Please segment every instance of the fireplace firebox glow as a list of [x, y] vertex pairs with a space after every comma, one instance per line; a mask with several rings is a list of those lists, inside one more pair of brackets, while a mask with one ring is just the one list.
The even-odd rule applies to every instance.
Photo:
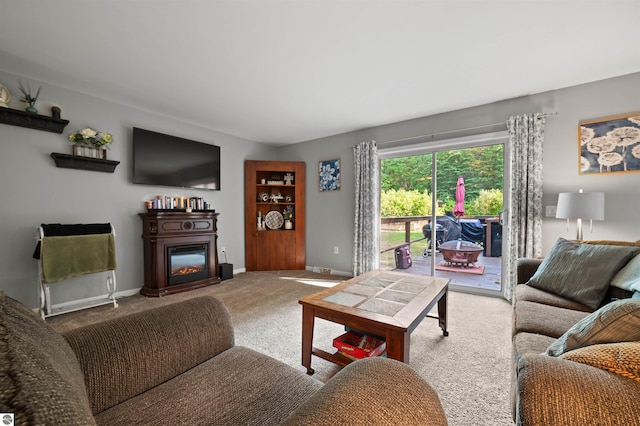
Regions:
[[196, 244], [198, 245], [178, 246], [167, 247], [168, 269], [168, 285], [174, 285], [199, 280], [208, 276], [208, 244]]

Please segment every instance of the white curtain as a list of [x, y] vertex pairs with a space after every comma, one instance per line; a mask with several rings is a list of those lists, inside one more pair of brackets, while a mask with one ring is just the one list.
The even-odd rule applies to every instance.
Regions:
[[507, 125], [509, 135], [511, 175], [509, 186], [510, 202], [507, 208], [508, 219], [506, 225], [509, 241], [505, 275], [506, 282], [503, 288], [503, 295], [507, 300], [511, 300], [516, 283], [516, 273], [517, 259], [521, 257], [540, 257], [542, 250], [542, 224], [543, 212], [542, 199], [543, 189], [542, 184], [543, 178], [542, 167], [545, 118], [542, 113], [509, 117]]
[[379, 238], [380, 228], [380, 166], [377, 149], [377, 145], [375, 141], [362, 142], [353, 148], [354, 158], [355, 204], [354, 233], [353, 275], [357, 276], [369, 271], [379, 268], [380, 250]]

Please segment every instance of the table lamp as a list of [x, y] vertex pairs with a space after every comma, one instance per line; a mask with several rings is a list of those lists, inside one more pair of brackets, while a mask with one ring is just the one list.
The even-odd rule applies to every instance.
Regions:
[[585, 193], [581, 188], [578, 193], [560, 193], [558, 197], [557, 209], [556, 214], [556, 218], [567, 219], [567, 225], [570, 219], [576, 219], [577, 223], [577, 240], [583, 240], [582, 224], [582, 220], [590, 220], [590, 229], [592, 229], [592, 220], [604, 220], [604, 192], [595, 192]]

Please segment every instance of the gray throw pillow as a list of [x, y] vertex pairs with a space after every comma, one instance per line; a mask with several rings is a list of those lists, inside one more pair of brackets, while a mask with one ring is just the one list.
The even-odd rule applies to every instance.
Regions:
[[611, 282], [612, 286], [624, 289], [630, 291], [640, 291], [640, 255], [636, 255], [615, 275]]
[[15, 425], [44, 425], [51, 424], [84, 426], [95, 425], [85, 386], [84, 376], [73, 351], [62, 336], [55, 332], [46, 322], [24, 305], [0, 292], [0, 412], [15, 414]]
[[626, 246], [584, 244], [559, 238], [549, 253], [542, 262], [536, 272], [527, 283], [531, 286], [574, 301], [595, 309], [600, 306], [606, 294], [607, 289], [614, 275], [639, 251], [640, 247]]
[[572, 350], [596, 344], [615, 343], [630, 341], [640, 341], [640, 299], [625, 299], [609, 303], [581, 320], [572, 327], [548, 347], [546, 354], [552, 356], [559, 356]]

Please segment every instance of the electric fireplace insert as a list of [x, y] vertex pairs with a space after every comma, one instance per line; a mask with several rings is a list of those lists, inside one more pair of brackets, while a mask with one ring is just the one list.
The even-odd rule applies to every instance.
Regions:
[[196, 245], [178, 246], [172, 246], [167, 248], [167, 261], [168, 285], [175, 285], [207, 278], [209, 274], [208, 255], [208, 244], [194, 244]]

